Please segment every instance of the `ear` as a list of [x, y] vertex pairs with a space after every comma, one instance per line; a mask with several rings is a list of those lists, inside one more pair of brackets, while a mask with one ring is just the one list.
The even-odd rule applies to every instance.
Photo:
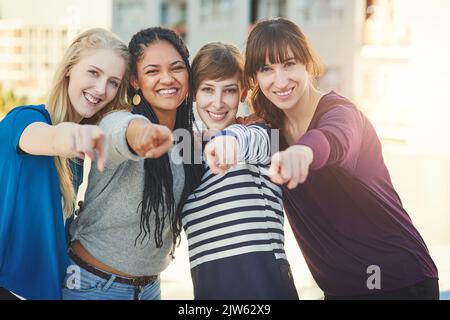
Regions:
[[131, 76], [130, 83], [135, 90], [138, 90], [139, 89], [139, 85], [137, 79], [133, 76], [132, 78]]
[[248, 94], [248, 88], [244, 88], [242, 91], [240, 99], [241, 102], [245, 102], [246, 99]]

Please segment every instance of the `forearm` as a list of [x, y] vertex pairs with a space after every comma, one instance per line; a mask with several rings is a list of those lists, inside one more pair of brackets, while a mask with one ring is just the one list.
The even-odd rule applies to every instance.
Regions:
[[54, 126], [41, 122], [36, 122], [29, 125], [23, 132], [19, 141], [19, 148], [28, 154], [35, 155], [57, 156], [63, 154], [66, 149], [73, 148], [74, 139], [73, 132], [74, 127], [78, 124], [70, 123], [61, 123]]
[[229, 134], [233, 136], [237, 139], [239, 146], [240, 160], [254, 164], [267, 164], [270, 162], [271, 150], [271, 142], [268, 130], [259, 126], [253, 126], [233, 125], [222, 131], [226, 134]]
[[360, 154], [361, 145], [364, 134], [364, 122], [363, 118], [356, 108], [347, 106], [337, 106], [323, 115], [319, 121], [317, 127], [304, 134], [299, 140], [297, 144], [309, 146], [313, 150], [314, 156], [314, 160], [310, 167], [313, 169], [319, 169], [324, 166], [331, 165], [336, 165], [352, 171]]
[[308, 147], [312, 152], [313, 160], [311, 164], [311, 169], [317, 170], [325, 166], [329, 158], [330, 154], [330, 144], [328, 140], [324, 134], [319, 130], [313, 129], [304, 134], [299, 140], [296, 145]]
[[128, 139], [127, 134], [130, 123], [136, 119], [143, 119], [144, 121], [148, 121], [145, 117], [138, 115], [134, 115], [128, 112], [118, 111], [109, 114], [103, 118], [99, 125], [101, 129], [105, 132], [107, 145], [107, 167], [115, 167], [128, 160], [138, 161], [140, 157], [134, 154], [128, 143]]

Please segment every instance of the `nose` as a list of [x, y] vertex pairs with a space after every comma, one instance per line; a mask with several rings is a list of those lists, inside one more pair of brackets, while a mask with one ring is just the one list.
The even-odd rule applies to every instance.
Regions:
[[96, 82], [95, 89], [95, 93], [100, 96], [102, 96], [106, 93], [106, 89], [108, 80], [106, 79], [100, 79]]
[[164, 72], [161, 77], [160, 79], [160, 83], [164, 84], [168, 85], [166, 84], [171, 84], [174, 80], [173, 76], [168, 72]]
[[274, 83], [277, 88], [284, 88], [288, 85], [289, 81], [287, 76], [284, 71], [280, 69], [281, 70], [276, 70], [275, 75], [275, 83]]
[[215, 94], [213, 104], [214, 109], [219, 110], [222, 108], [223, 104], [223, 96], [222, 91], [218, 90], [217, 91]]

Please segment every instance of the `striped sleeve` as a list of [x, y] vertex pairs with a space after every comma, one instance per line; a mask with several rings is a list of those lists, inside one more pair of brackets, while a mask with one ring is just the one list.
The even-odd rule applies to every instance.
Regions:
[[247, 126], [236, 124], [228, 127], [220, 133], [223, 135], [230, 135], [235, 137], [239, 143], [240, 153], [239, 161], [251, 164], [256, 164], [265, 165], [270, 164], [271, 156], [271, 138], [270, 132], [271, 130], [263, 125], [256, 124]]

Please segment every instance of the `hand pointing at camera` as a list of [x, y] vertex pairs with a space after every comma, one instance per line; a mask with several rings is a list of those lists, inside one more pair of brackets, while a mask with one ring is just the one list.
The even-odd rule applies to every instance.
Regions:
[[168, 151], [172, 145], [172, 133], [166, 126], [155, 124], [143, 119], [136, 119], [131, 121], [128, 127], [126, 135], [129, 146], [133, 149], [135, 153], [142, 157], [151, 158], [158, 158]]
[[274, 183], [280, 184], [287, 184], [288, 189], [293, 189], [305, 182], [308, 176], [309, 168], [313, 160], [313, 152], [310, 147], [302, 145], [295, 145], [288, 148], [284, 151], [275, 153], [272, 157], [271, 164], [269, 171], [269, 176]]

